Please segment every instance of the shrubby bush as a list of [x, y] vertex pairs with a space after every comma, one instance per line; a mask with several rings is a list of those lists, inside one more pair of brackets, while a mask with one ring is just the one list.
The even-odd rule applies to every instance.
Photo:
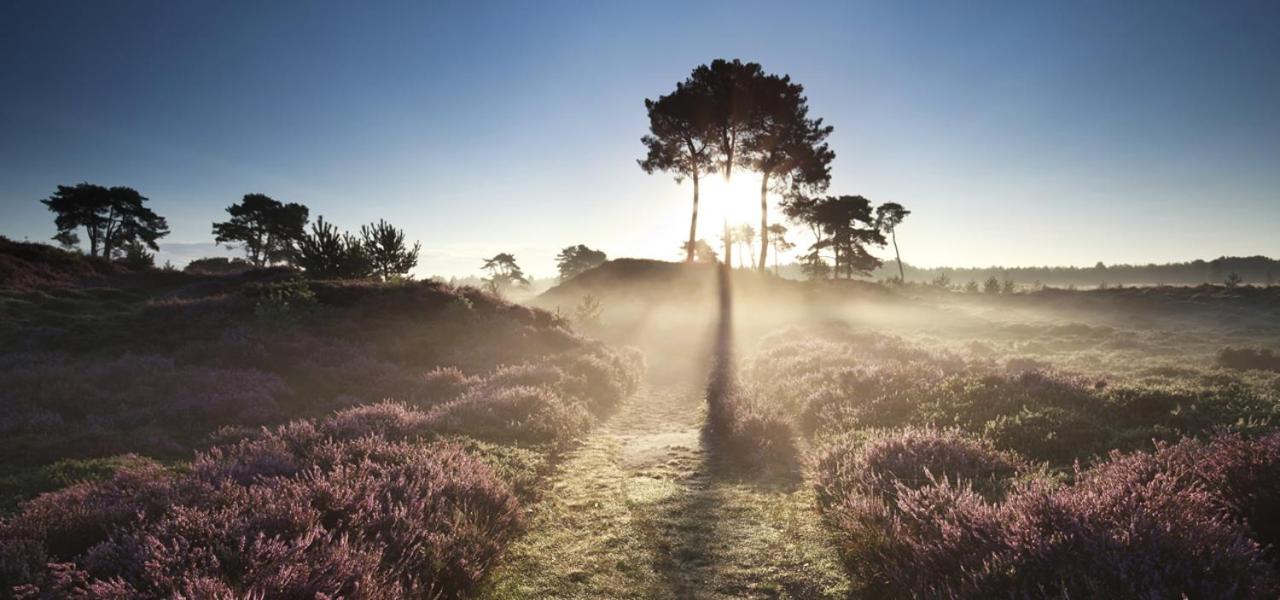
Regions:
[[1008, 490], [1014, 477], [1025, 467], [1015, 454], [998, 450], [984, 439], [969, 437], [955, 429], [909, 428], [903, 430], [873, 433], [861, 437], [850, 436], [826, 447], [816, 463], [818, 499], [820, 505], [827, 505], [853, 493], [880, 498], [894, 498], [899, 487], [915, 489], [942, 479], [969, 482], [991, 499], [1001, 498]]
[[1221, 349], [1217, 356], [1217, 365], [1224, 368], [1242, 370], [1260, 370], [1280, 372], [1280, 354], [1276, 354], [1271, 348], [1236, 348], [1228, 346]]
[[125, 469], [107, 482], [81, 484], [36, 498], [0, 526], [0, 585], [23, 597], [369, 597], [402, 598], [467, 596], [477, 588], [507, 543], [522, 530], [519, 501], [487, 465], [453, 445], [403, 442], [418, 431], [421, 416], [403, 407], [383, 405], [344, 412], [320, 423], [297, 422], [199, 454], [190, 472], [172, 473], [153, 466]]

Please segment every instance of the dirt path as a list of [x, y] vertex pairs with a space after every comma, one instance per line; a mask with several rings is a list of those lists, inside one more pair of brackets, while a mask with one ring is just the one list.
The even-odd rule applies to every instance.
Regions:
[[817, 521], [810, 492], [803, 486], [735, 480], [718, 475], [707, 462], [699, 434], [704, 414], [701, 385], [682, 389], [645, 389], [566, 458], [542, 501], [533, 510], [529, 533], [510, 550], [506, 561], [496, 574], [490, 598], [838, 598], [846, 596], [847, 583]]

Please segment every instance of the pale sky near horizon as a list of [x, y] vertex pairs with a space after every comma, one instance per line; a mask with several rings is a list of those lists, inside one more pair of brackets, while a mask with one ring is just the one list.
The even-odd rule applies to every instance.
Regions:
[[[923, 266], [964, 266], [1167, 262], [1231, 255], [1280, 254], [1280, 2], [829, 2], [565, 2], [455, 3], [28, 1], [0, 2], [0, 235], [43, 241], [53, 234], [52, 217], [38, 202], [58, 185], [85, 181], [138, 188], [173, 228], [160, 259], [213, 254], [210, 224], [247, 191], [299, 203], [347, 229], [385, 217], [423, 243], [419, 274], [464, 275], [478, 272], [482, 257], [510, 250], [532, 275], [551, 276], [556, 250], [578, 242], [620, 255], [675, 259], [688, 227], [689, 187], [637, 168], [646, 121], [642, 100], [669, 92], [695, 66], [720, 56], [755, 61], [804, 85], [813, 113], [835, 127], [832, 194], [863, 194], [876, 202], [897, 201], [914, 211], [898, 234], [905, 261]], [[726, 206], [709, 206], [700, 235], [713, 240]], [[733, 216], [758, 220], [750, 194], [728, 207]]]

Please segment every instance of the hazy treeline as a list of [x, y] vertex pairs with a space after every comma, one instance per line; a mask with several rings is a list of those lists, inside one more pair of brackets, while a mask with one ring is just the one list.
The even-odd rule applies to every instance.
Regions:
[[[1106, 265], [1101, 262], [1092, 267], [1055, 266], [954, 268], [950, 267], [923, 268], [904, 263], [905, 282], [930, 283], [944, 275], [954, 285], [964, 285], [971, 281], [980, 283], [993, 277], [1002, 281], [1007, 279], [1022, 285], [1042, 284], [1052, 286], [1065, 286], [1092, 287], [1102, 285], [1196, 285], [1208, 283], [1220, 284], [1233, 273], [1237, 274], [1244, 284], [1266, 285], [1280, 282], [1280, 260], [1259, 256], [1244, 257], [1221, 257], [1217, 259], [1170, 263], [1137, 265], [1122, 264]], [[885, 264], [872, 271], [870, 276], [877, 280], [897, 277], [898, 267], [893, 264]], [[801, 264], [791, 263], [780, 267], [779, 273], [785, 278], [805, 279]]]

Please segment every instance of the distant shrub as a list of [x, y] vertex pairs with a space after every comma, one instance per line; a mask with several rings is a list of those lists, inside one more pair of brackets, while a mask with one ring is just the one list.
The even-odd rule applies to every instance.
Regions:
[[352, 439], [337, 439], [315, 434], [315, 428], [301, 422], [199, 457], [190, 473], [176, 474], [149, 467], [123, 471], [110, 481], [80, 484], [33, 500], [18, 515], [0, 522], [0, 584], [23, 597], [461, 597], [474, 592], [506, 545], [523, 528], [519, 503], [487, 465], [449, 444], [417, 445], [389, 441], [376, 433]]
[[305, 279], [291, 279], [280, 282], [246, 287], [244, 292], [254, 300], [254, 313], [259, 319], [270, 323], [281, 324], [295, 321], [317, 307], [316, 298]]
[[1280, 354], [1269, 348], [1234, 348], [1229, 346], [1221, 349], [1217, 355], [1217, 365], [1224, 368], [1240, 370], [1260, 370], [1280, 372]]
[[254, 268], [252, 263], [242, 258], [214, 257], [193, 259], [182, 270], [187, 273], [206, 275], [235, 274], [244, 272]]

